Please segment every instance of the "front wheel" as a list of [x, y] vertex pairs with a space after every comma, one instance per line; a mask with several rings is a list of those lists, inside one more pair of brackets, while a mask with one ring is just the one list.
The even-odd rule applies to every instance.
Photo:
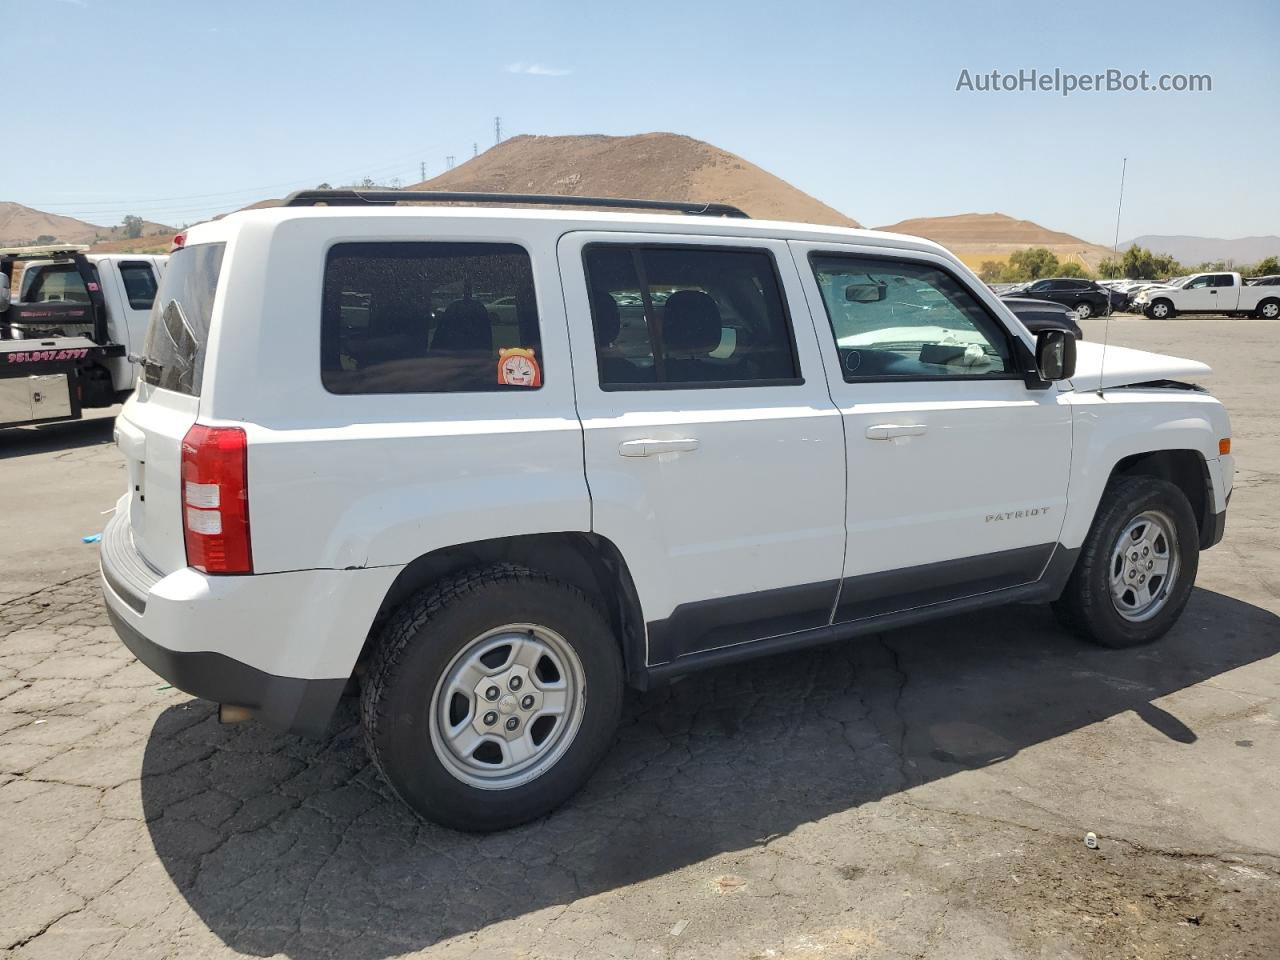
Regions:
[[1166, 300], [1157, 300], [1150, 305], [1147, 311], [1147, 316], [1153, 319], [1170, 319], [1174, 314], [1174, 310], [1171, 303]]
[[405, 604], [385, 627], [367, 673], [362, 702], [366, 742], [376, 766], [400, 799], [423, 817], [460, 830], [487, 831], [509, 828], [552, 811], [582, 786], [608, 749], [620, 715], [623, 670], [618, 644], [602, 614], [580, 589], [516, 565], [500, 564], [464, 572], [424, 590]]
[[1198, 570], [1199, 540], [1195, 516], [1183, 492], [1169, 481], [1139, 476], [1114, 479], [1107, 487], [1068, 584], [1053, 608], [1060, 621], [1079, 635], [1108, 647], [1130, 647], [1152, 642], [1170, 630], [1187, 603]]

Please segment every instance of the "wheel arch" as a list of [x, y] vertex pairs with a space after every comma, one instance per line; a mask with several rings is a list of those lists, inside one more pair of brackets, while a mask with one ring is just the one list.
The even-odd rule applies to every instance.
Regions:
[[644, 686], [646, 638], [644, 617], [636, 588], [625, 559], [612, 541], [597, 534], [584, 532], [561, 532], [520, 535], [482, 540], [440, 548], [418, 556], [400, 571], [382, 600], [358, 659], [357, 672], [362, 670], [385, 621], [414, 593], [445, 577], [468, 568], [503, 562], [519, 564], [578, 587], [599, 603], [619, 643], [629, 684]]
[[1186, 496], [1196, 518], [1202, 549], [1213, 535], [1215, 518], [1212, 481], [1207, 462], [1200, 451], [1192, 449], [1167, 449], [1132, 454], [1121, 459], [1112, 469], [1111, 478], [1126, 476], [1148, 476], [1167, 481], [1178, 487]]

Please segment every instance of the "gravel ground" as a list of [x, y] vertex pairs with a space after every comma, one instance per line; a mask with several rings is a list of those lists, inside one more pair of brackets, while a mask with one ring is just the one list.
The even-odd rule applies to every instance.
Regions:
[[[1204, 358], [1219, 368], [1212, 387], [1232, 408], [1240, 470], [1225, 543], [1203, 557], [1199, 587], [1180, 625], [1159, 646], [1135, 651], [1095, 650], [1065, 635], [1042, 607], [1012, 607], [688, 678], [670, 687], [630, 697], [614, 752], [586, 790], [563, 810], [529, 827], [481, 838], [418, 823], [389, 797], [368, 765], [349, 703], [326, 741], [303, 741], [253, 725], [219, 726], [212, 706], [172, 690], [129, 656], [106, 624], [88, 560], [72, 557], [46, 584], [0, 604], [0, 948], [19, 958], [283, 956], [303, 960], [400, 957], [977, 958], [1266, 958], [1280, 955], [1280, 539], [1280, 453], [1272, 418], [1280, 400], [1273, 324], [1116, 320], [1111, 341]], [[56, 444], [15, 457], [22, 471], [57, 457]]]

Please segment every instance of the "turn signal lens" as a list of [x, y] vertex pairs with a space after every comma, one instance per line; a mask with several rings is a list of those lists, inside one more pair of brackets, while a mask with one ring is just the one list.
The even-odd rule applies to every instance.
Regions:
[[1231, 438], [1224, 438], [1219, 440], [1219, 455], [1229, 455], [1231, 452]]

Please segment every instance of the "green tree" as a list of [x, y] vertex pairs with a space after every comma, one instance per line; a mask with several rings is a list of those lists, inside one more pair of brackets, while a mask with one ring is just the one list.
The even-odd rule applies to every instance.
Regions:
[[1280, 258], [1273, 255], [1265, 258], [1253, 266], [1249, 271], [1249, 275], [1254, 276], [1258, 276], [1276, 274], [1280, 274]]
[[1167, 277], [1184, 271], [1182, 265], [1172, 256], [1156, 253], [1136, 245], [1126, 250], [1121, 260], [1121, 271], [1124, 276], [1131, 279], [1153, 279]]
[[122, 221], [122, 227], [126, 238], [135, 239], [142, 236], [143, 228], [143, 222], [142, 218], [134, 215], [126, 215]]
[[1045, 247], [1032, 247], [1013, 253], [1009, 259], [1010, 274], [1015, 274], [1017, 280], [1033, 280], [1041, 277], [1056, 275], [1060, 266], [1057, 257]]
[[1070, 261], [1060, 264], [1056, 275], [1060, 277], [1085, 278], [1089, 278], [1089, 273], [1079, 264], [1073, 261]]
[[978, 272], [980, 279], [987, 283], [993, 283], [1002, 282], [1006, 272], [1006, 265], [997, 261], [983, 261]]
[[1114, 279], [1123, 276], [1123, 269], [1121, 261], [1113, 258], [1105, 258], [1099, 264], [1098, 269], [1098, 273], [1100, 277], [1108, 279]]
[[42, 245], [53, 244], [57, 239], [52, 235], [43, 234], [36, 238], [36, 244]]

